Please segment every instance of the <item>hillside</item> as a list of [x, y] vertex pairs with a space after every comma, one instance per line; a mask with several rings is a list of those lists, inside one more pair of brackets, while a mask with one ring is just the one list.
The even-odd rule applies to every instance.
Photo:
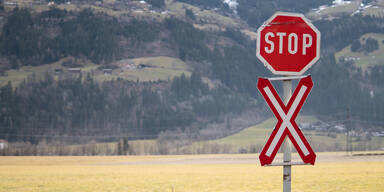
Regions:
[[359, 14], [366, 16], [384, 17], [384, 10], [383, 12], [384, 5], [384, 1], [380, 0], [376, 1], [358, 1], [360, 0], [350, 1], [339, 0], [331, 2], [333, 4], [325, 4], [318, 7], [312, 9], [306, 14], [309, 18], [314, 19], [329, 19], [336, 18], [340, 17], [344, 15], [351, 15], [351, 16]]
[[380, 65], [384, 64], [384, 54], [383, 56], [384, 48], [384, 34], [370, 33], [371, 34], [366, 34], [362, 36], [356, 41], [353, 43], [357, 44], [364, 45], [363, 46], [367, 44], [367, 40], [376, 40], [374, 41], [373, 42], [373, 48], [369, 48], [372, 50], [367, 51], [363, 49], [359, 48], [354, 48], [358, 50], [351, 51], [353, 50], [353, 49], [352, 45], [349, 45], [340, 51], [336, 53], [335, 54], [336, 60], [339, 62], [351, 62], [357, 67], [364, 69], [375, 66], [376, 65]]
[[[164, 81], [170, 80], [183, 74], [190, 76], [192, 71], [186, 64], [186, 63], [177, 58], [160, 56], [161, 57], [148, 57], [120, 60], [112, 63], [112, 67], [110, 66], [101, 67], [88, 60], [76, 59], [72, 57], [68, 57], [61, 59], [58, 61], [50, 64], [46, 64], [38, 66], [24, 66], [17, 69], [11, 69], [4, 72], [6, 76], [0, 76], [0, 85], [5, 85], [10, 81], [15, 87], [23, 81], [27, 80], [32, 74], [42, 78], [47, 74], [53, 74], [56, 78], [74, 75], [80, 72], [85, 74], [92, 73], [94, 78], [99, 82], [110, 81], [118, 78], [127, 80], [144, 82], [161, 80]], [[80, 66], [76, 67], [68, 67], [64, 66], [66, 62], [75, 62]]]
[[[105, 142], [122, 138], [137, 139], [155, 139], [165, 133], [187, 134], [189, 139], [214, 139], [216, 133], [231, 133], [245, 128], [267, 117], [265, 104], [255, 85], [257, 77], [271, 75], [255, 56], [255, 30], [275, 11], [293, 11], [310, 14], [311, 10], [322, 5], [332, 5], [330, 0], [315, 1], [256, 1], [238, 0], [236, 6], [219, 1], [182, 0], [178, 1], [90, 1], [82, 0], [70, 2], [56, 1], [56, 5], [49, 5], [44, 1], [22, 0], [15, 4], [7, 4], [1, 11], [0, 30], [0, 83], [2, 87], [0, 91], [0, 137], [13, 141], [27, 141], [37, 144], [43, 140], [54, 141], [54, 136], [64, 135], [70, 138], [62, 142], [80, 142], [80, 138], [71, 138], [75, 135], [88, 136], [82, 142], [94, 140]], [[359, 134], [372, 133], [383, 130], [384, 124], [384, 88], [381, 82], [384, 69], [382, 62], [384, 21], [380, 18], [358, 13], [315, 18], [313, 22], [322, 33], [322, 46], [321, 59], [309, 72], [313, 77], [315, 86], [302, 113], [311, 115], [322, 121], [338, 121], [350, 118], [354, 120], [349, 126]], [[376, 50], [366, 46], [369, 38], [378, 42]], [[352, 65], [341, 60], [353, 57], [361, 58]], [[350, 47], [358, 41], [360, 47], [353, 52]], [[239, 125], [233, 125], [233, 119], [244, 120]], [[107, 133], [117, 136], [112, 138], [103, 137]], [[232, 139], [228, 138], [221, 141], [226, 144]], [[250, 112], [255, 118], [247, 116]]]

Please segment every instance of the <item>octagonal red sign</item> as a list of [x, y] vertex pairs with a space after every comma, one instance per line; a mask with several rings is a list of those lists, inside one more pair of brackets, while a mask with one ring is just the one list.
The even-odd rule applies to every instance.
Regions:
[[260, 27], [257, 32], [257, 40], [256, 55], [273, 74], [290, 75], [301, 75], [315, 63], [320, 58], [320, 31], [307, 19], [302, 14], [292, 13], [277, 12]]

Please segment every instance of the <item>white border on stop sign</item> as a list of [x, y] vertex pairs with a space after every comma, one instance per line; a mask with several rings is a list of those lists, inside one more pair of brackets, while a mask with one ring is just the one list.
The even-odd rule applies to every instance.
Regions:
[[[277, 12], [267, 20], [263, 25], [259, 27], [257, 31], [256, 48], [256, 55], [262, 62], [273, 74], [278, 75], [301, 75], [306, 71], [315, 63], [319, 60], [320, 56], [320, 50], [321, 36], [320, 32], [304, 15], [299, 13], [281, 12]], [[317, 35], [317, 44], [316, 57], [313, 59], [299, 72], [280, 71], [276, 71], [260, 54], [260, 40], [261, 30], [263, 30], [276, 16], [288, 16], [301, 17], [304, 21], [305, 23], [311, 27], [311, 29], [315, 31]]]

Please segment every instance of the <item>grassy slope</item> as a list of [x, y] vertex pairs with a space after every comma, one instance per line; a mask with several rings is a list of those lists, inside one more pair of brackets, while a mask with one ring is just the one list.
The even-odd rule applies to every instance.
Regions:
[[[137, 2], [139, 7], [142, 7], [138, 10], [115, 10], [111, 8], [115, 0], [110, 0], [102, 2], [106, 6], [65, 4], [57, 5], [58, 8], [67, 10], [68, 11], [79, 11], [86, 8], [90, 8], [96, 12], [101, 12], [111, 16], [117, 17], [123, 14], [127, 14], [139, 17], [150, 17], [156, 19], [163, 19], [170, 16], [175, 16], [179, 18], [185, 18], [185, 9], [191, 9], [196, 15], [196, 20], [199, 21], [203, 19], [205, 23], [195, 24], [195, 26], [201, 29], [212, 29], [221, 30], [222, 27], [238, 27], [238, 21], [211, 11], [201, 9], [197, 7], [187, 4], [169, 0], [166, 0], [166, 14], [162, 14], [158, 12], [150, 11], [147, 5], [140, 4]], [[118, 69], [113, 71], [112, 75], [105, 75], [100, 71], [94, 71], [96, 75], [96, 80], [105, 81], [120, 78], [131, 80], [147, 81], [166, 80], [171, 79], [184, 73], [185, 75], [189, 76], [191, 71], [187, 64], [177, 58], [163, 57], [136, 58], [132, 60], [136, 65], [143, 64], [154, 66], [150, 68], [127, 70]], [[31, 75], [35, 74], [38, 78], [42, 77], [45, 73], [52, 73], [55, 68], [60, 68], [63, 66], [60, 64], [68, 58], [65, 58], [57, 62], [51, 64], [47, 64], [35, 67], [27, 66], [17, 70], [11, 70], [7, 71], [8, 76], [0, 76], [0, 85], [3, 85], [10, 81], [15, 85], [17, 85]], [[49, 9], [48, 4], [31, 4], [33, 0], [18, 0], [18, 6], [21, 7], [33, 8], [34, 11], [41, 12]], [[96, 70], [98, 66], [89, 61], [84, 61], [82, 64], [86, 66], [81, 70], [86, 72]], [[13, 9], [15, 6], [12, 5], [5, 7], [9, 10]], [[210, 83], [210, 80], [204, 80], [209, 83]]]
[[361, 59], [356, 61], [355, 60], [355, 65], [364, 69], [365, 69], [370, 66], [376, 65], [380, 65], [384, 64], [384, 45], [382, 42], [384, 39], [384, 34], [368, 33], [370, 34], [366, 34], [361, 37], [360, 38], [361, 43], [366, 43], [364, 42], [363, 42], [363, 38], [369, 38], [367, 37], [373, 38], [377, 40], [379, 45], [379, 49], [366, 55], [362, 52], [352, 52], [350, 48], [352, 46], [350, 45], [348, 46], [343, 49], [335, 54], [335, 56], [337, 60], [338, 61], [340, 57], [357, 57]]
[[353, 13], [358, 8], [359, 4], [358, 2], [353, 2], [351, 3], [346, 5], [342, 5], [333, 7], [330, 7], [322, 11], [321, 10], [321, 15], [330, 15], [346, 13], [349, 14]]
[[[251, 150], [253, 146], [258, 152], [264, 145], [272, 131], [276, 123], [275, 118], [270, 118], [257, 125], [247, 128], [233, 135], [223, 138], [215, 140], [198, 142], [192, 144], [181, 149], [181, 151], [188, 152], [194, 152], [199, 151], [204, 153], [204, 148], [210, 148], [220, 146], [217, 152], [232, 153], [237, 153], [240, 149], [244, 149]], [[330, 138], [326, 133], [309, 130], [303, 130], [303, 132], [306, 136], [307, 139], [315, 151], [331, 151], [344, 149], [346, 140], [346, 136], [342, 133], [334, 134]], [[369, 141], [353, 141], [353, 149], [362, 148], [367, 148], [365, 149], [381, 147], [384, 142], [384, 137], [374, 137]], [[315, 117], [311, 116], [300, 116], [297, 121], [299, 123], [313, 123], [318, 121]]]
[[384, 17], [384, 2], [383, 0], [379, 0], [375, 2], [374, 6], [372, 6], [370, 7], [365, 9], [363, 13], [365, 15], [369, 15], [379, 17]]
[[[8, 83], [9, 80], [13, 85], [17, 85], [28, 78], [30, 76], [34, 74], [38, 78], [42, 78], [45, 74], [49, 73], [50, 74], [54, 74], [54, 70], [58, 68], [63, 68], [62, 63], [73, 57], [67, 57], [51, 64], [46, 64], [38, 66], [24, 66], [18, 69], [14, 70], [13, 69], [6, 71], [7, 75], [8, 76], [0, 76], [0, 85], [4, 85]], [[83, 66], [81, 70], [83, 71], [81, 72], [88, 72], [97, 69], [98, 65], [93, 64], [91, 61], [87, 60], [78, 59], [77, 62]], [[64, 73], [69, 73], [65, 71]]]
[[[217, 27], [238, 27], [239, 23], [234, 19], [217, 13], [213, 11], [207, 10], [202, 9], [192, 5], [171, 0], [165, 0], [166, 5], [164, 14], [159, 12], [150, 10], [150, 6], [147, 4], [142, 4], [138, 1], [132, 2], [138, 9], [131, 10], [127, 8], [117, 9], [112, 8], [116, 1], [114, 0], [104, 0], [101, 5], [93, 4], [86, 5], [86, 4], [79, 5], [77, 4], [65, 4], [55, 5], [57, 8], [62, 9], [69, 11], [80, 11], [87, 8], [91, 9], [97, 12], [103, 13], [111, 16], [118, 17], [122, 15], [131, 15], [137, 17], [149, 17], [155, 19], [163, 19], [171, 16], [175, 16], [179, 18], [185, 18], [185, 9], [191, 9], [195, 14], [197, 22], [202, 19], [208, 26], [203, 25], [201, 26], [204, 30], [205, 28], [210, 29]], [[18, 7], [31, 8], [36, 12], [40, 12], [44, 11], [49, 10], [50, 7], [46, 3], [38, 4], [32, 4], [33, 0], [17, 0]], [[10, 10], [17, 6], [14, 5], [6, 5], [6, 10]]]
[[218, 28], [223, 27], [239, 27], [239, 23], [235, 19], [221, 15], [215, 12], [207, 10], [204, 10], [200, 8], [184, 3], [167, 1], [167, 9], [171, 10], [170, 11], [170, 14], [175, 15], [178, 17], [184, 18], [185, 14], [185, 9], [189, 9], [193, 11], [196, 17], [196, 20], [203, 20], [208, 23], [206, 27], [204, 27], [204, 25], [199, 28], [203, 29], [206, 28], [210, 29], [215, 28], [211, 26], [214, 25], [218, 27]]
[[[311, 11], [307, 13], [307, 16], [312, 19], [316, 19], [315, 20], [328, 17], [332, 18], [333, 17], [338, 17], [343, 14], [350, 15], [352, 14], [359, 9], [360, 5], [360, 1], [353, 1], [352, 3], [344, 5], [340, 5], [332, 7], [328, 7], [323, 10], [319, 11]], [[375, 2], [372, 6], [364, 8], [359, 10], [361, 14], [367, 16], [384, 17], [384, 1], [378, 1], [380, 2]]]
[[[264, 121], [260, 124], [247, 128], [242, 131], [238, 133], [218, 140], [213, 141], [211, 142], [215, 142], [219, 144], [230, 144], [240, 146], [247, 146], [249, 145], [262, 143], [266, 141], [266, 139], [270, 134], [275, 126], [276, 122], [275, 118], [271, 118]], [[303, 116], [299, 117], [298, 122], [303, 123], [313, 123], [317, 121], [316, 117], [310, 116]]]
[[[239, 148], [243, 148], [247, 149], [251, 146], [255, 146], [260, 147], [266, 142], [266, 140], [271, 133], [276, 123], [275, 118], [270, 118], [258, 124], [245, 129], [233, 135], [219, 139], [215, 140], [198, 142], [186, 147], [191, 149], [186, 149], [186, 151], [195, 151], [199, 148], [204, 147], [207, 145], [213, 145], [217, 144], [222, 146], [226, 146], [230, 148], [229, 151], [232, 152], [238, 152]], [[303, 117], [299, 117], [299, 122], [303, 123], [304, 122], [315, 122], [318, 120], [312, 116], [305, 116]]]
[[[143, 58], [136, 58], [131, 61], [135, 65], [143, 64], [151, 66], [151, 67], [140, 69], [123, 70], [120, 68], [114, 70], [111, 75], [104, 75], [101, 71], [96, 69], [100, 66], [95, 64], [90, 61], [86, 60], [77, 60], [78, 63], [84, 65], [81, 69], [84, 74], [88, 72], [94, 72], [96, 80], [100, 81], [113, 80], [111, 79], [121, 78], [130, 80], [149, 81], [165, 80], [172, 79], [176, 76], [179, 76], [184, 73], [185, 75], [189, 76], [191, 73], [186, 63], [177, 58], [167, 57], [147, 57]], [[46, 64], [38, 66], [24, 66], [19, 69], [15, 70], [7, 70], [7, 76], [0, 76], [0, 85], [4, 85], [10, 81], [11, 81], [13, 85], [17, 85], [27, 78], [33, 74], [38, 78], [44, 77], [46, 73], [53, 74], [56, 68], [64, 68], [64, 74], [69, 74], [62, 65], [63, 62], [71, 58], [72, 57], [68, 57], [60, 60], [60, 61], [50, 64]]]
[[[99, 6], [91, 5], [86, 5], [66, 4], [62, 4], [58, 5], [55, 5], [57, 8], [69, 11], [80, 11], [87, 8], [92, 9], [96, 12], [99, 12], [104, 13], [111, 16], [119, 16], [123, 14], [129, 14], [130, 12], [126, 10], [114, 10], [107, 8]], [[41, 12], [49, 10], [50, 8], [47, 3], [44, 2], [40, 4], [39, 3], [33, 4], [32, 5], [33, 0], [18, 0], [17, 2], [17, 7], [22, 8], [31, 8], [36, 12]], [[104, 4], [108, 6], [112, 5], [115, 1], [113, 0], [103, 0]], [[5, 5], [6, 10], [11, 10], [16, 7], [15, 5]]]
[[188, 76], [191, 74], [190, 70], [186, 63], [181, 60], [177, 58], [158, 56], [160, 57], [152, 57], [136, 58], [129, 61], [137, 67], [140, 63], [145, 65], [150, 66], [142, 69], [123, 69], [122, 65], [119, 69], [115, 69], [112, 73], [112, 75], [104, 76], [106, 75], [98, 74], [95, 79], [103, 81], [109, 80], [120, 77], [121, 78], [130, 80], [149, 81], [165, 80], [172, 79], [176, 76], [180, 76], [183, 73]]
[[384, 9], [381, 5], [381, 7], [370, 7], [364, 10], [363, 15], [366, 15], [378, 17], [384, 17]]
[[308, 13], [307, 14], [308, 17], [312, 19], [319, 19], [323, 17], [333, 17], [338, 16], [342, 14], [351, 14], [358, 9], [359, 5], [359, 2], [352, 2], [352, 3], [345, 5], [341, 5], [333, 7], [328, 7], [325, 9], [320, 11], [314, 12], [316, 11], [311, 11]]

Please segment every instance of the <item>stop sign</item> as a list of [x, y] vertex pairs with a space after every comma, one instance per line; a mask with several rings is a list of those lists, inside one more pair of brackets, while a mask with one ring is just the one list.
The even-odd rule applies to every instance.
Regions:
[[277, 12], [260, 27], [257, 32], [257, 42], [256, 55], [273, 74], [288, 75], [301, 75], [315, 63], [320, 58], [320, 31], [307, 19], [302, 14]]

